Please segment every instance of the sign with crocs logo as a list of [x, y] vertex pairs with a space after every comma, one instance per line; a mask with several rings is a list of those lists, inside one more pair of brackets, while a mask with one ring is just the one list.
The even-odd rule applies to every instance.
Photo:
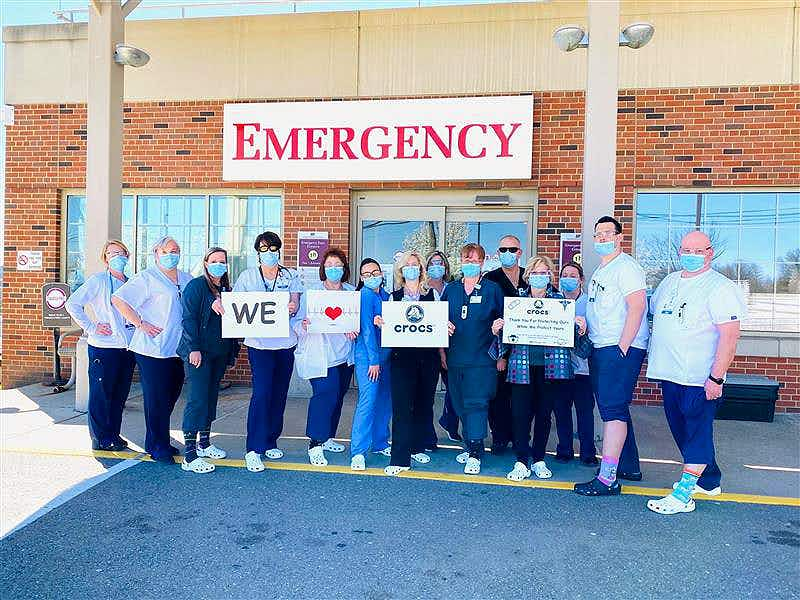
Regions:
[[382, 302], [382, 317], [384, 321], [381, 336], [382, 347], [418, 347], [447, 348], [449, 343], [449, 337], [447, 332], [448, 306], [446, 302]]
[[358, 332], [360, 328], [360, 292], [350, 291], [310, 290], [306, 292], [307, 319], [309, 320], [308, 333], [343, 333]]
[[574, 347], [575, 301], [546, 298], [505, 298], [504, 305], [504, 313], [503, 342], [509, 344], [520, 344], [540, 346]]

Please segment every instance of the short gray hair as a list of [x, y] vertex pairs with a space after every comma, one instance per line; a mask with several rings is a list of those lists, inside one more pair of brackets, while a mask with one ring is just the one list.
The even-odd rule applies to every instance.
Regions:
[[174, 242], [180, 249], [180, 245], [172, 236], [166, 235], [157, 240], [152, 247], [152, 252], [155, 253], [158, 249], [162, 249], [170, 242]]

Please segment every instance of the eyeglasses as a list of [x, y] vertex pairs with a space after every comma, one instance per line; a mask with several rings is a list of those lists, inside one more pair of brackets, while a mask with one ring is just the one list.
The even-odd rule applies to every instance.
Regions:
[[498, 251], [502, 253], [503, 252], [517, 253], [519, 251], [519, 247], [515, 247], [511, 246], [513, 247], [500, 247], [499, 246]]
[[363, 272], [361, 273], [361, 277], [367, 278], [368, 277], [378, 277], [383, 275], [383, 272], [380, 270], [374, 270], [370, 272]]
[[432, 258], [429, 264], [429, 265], [433, 265], [444, 266], [444, 263], [442, 259], [438, 258], [434, 258], [433, 260]]
[[107, 251], [106, 253], [106, 257], [109, 258], [113, 258], [118, 256], [122, 256], [126, 257], [129, 255], [123, 251]]
[[601, 231], [597, 232], [592, 236], [596, 239], [609, 239], [614, 237], [619, 234], [617, 234], [616, 230], [611, 230], [607, 231]]
[[270, 246], [260, 246], [258, 250], [258, 252], [265, 252], [269, 251], [274, 252], [278, 252], [280, 249], [280, 247], [276, 245], [272, 245]]
[[711, 246], [701, 249], [689, 249], [681, 247], [680, 250], [680, 254], [703, 255], [707, 251], [711, 249]]

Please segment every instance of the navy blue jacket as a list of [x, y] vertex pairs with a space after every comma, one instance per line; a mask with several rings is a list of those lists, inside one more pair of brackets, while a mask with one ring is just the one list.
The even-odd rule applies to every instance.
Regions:
[[203, 275], [195, 278], [186, 285], [181, 295], [183, 310], [182, 325], [184, 329], [176, 353], [186, 361], [190, 352], [197, 351], [217, 355], [224, 354], [228, 355], [228, 364], [233, 366], [239, 351], [239, 341], [234, 339], [224, 339], [219, 336], [219, 332], [208, 327], [213, 312], [211, 307], [215, 299]]

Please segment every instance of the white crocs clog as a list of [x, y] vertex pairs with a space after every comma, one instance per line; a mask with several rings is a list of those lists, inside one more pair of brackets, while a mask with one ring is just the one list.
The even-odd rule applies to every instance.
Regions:
[[317, 466], [327, 466], [328, 462], [324, 455], [323, 446], [316, 446], [309, 449], [308, 453], [310, 464]]
[[260, 454], [254, 451], [248, 451], [245, 456], [245, 462], [247, 470], [251, 472], [262, 472], [265, 468], [261, 459]]
[[363, 454], [358, 454], [353, 456], [351, 460], [351, 470], [356, 471], [364, 471], [366, 467], [365, 462], [365, 458]]
[[552, 477], [552, 473], [549, 469], [544, 461], [538, 461], [532, 465], [531, 469], [534, 475], [539, 479], [548, 479]]
[[474, 457], [468, 457], [465, 464], [464, 471], [465, 474], [469, 474], [476, 475], [480, 473], [481, 467], [481, 461]]
[[283, 458], [284, 453], [281, 449], [277, 448], [273, 448], [268, 450], [264, 453], [266, 458], [273, 460], [277, 460]]
[[384, 473], [389, 476], [396, 476], [403, 472], [410, 470], [410, 467], [406, 467], [391, 465], [384, 468]]
[[663, 498], [655, 500], [648, 500], [647, 505], [648, 509], [659, 514], [670, 515], [681, 513], [693, 512], [696, 507], [694, 500], [690, 499], [686, 504], [671, 494]]
[[506, 475], [507, 479], [511, 481], [521, 481], [531, 476], [531, 470], [524, 464], [518, 461], [514, 465], [513, 470]]
[[201, 457], [199, 457], [190, 462], [186, 462], [185, 457], [181, 465], [182, 470], [197, 473], [209, 473], [215, 470], [215, 465], [206, 461]]
[[226, 451], [212, 444], [206, 448], [197, 447], [197, 453], [198, 457], [202, 457], [216, 459], [224, 459], [227, 455]]
[[345, 451], [345, 446], [337, 442], [330, 438], [322, 444], [323, 450], [335, 453], [341, 453]]
[[431, 459], [429, 455], [425, 453], [417, 453], [411, 455], [411, 459], [421, 464], [425, 464], [429, 463]]

